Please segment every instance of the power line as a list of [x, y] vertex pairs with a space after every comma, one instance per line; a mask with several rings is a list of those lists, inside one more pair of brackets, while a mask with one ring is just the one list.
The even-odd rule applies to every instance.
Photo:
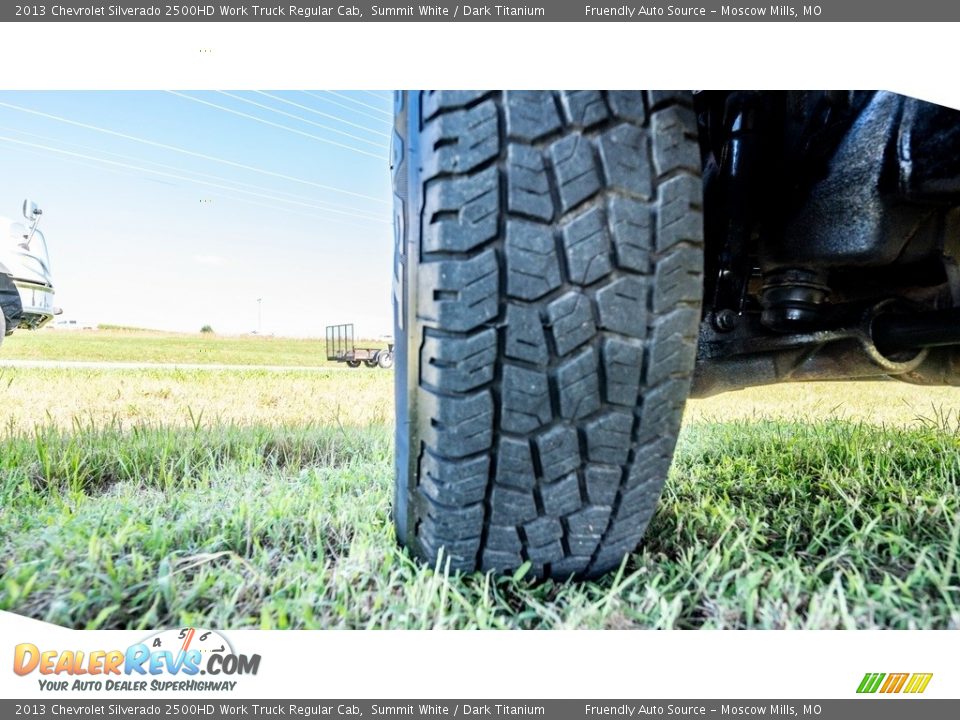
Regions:
[[258, 185], [168, 164], [148, 159], [110, 151], [43, 135], [7, 126], [0, 125], [0, 130], [11, 131], [26, 136], [52, 142], [57, 142], [70, 147], [91, 151], [124, 159], [177, 171], [249, 188], [262, 192], [282, 195], [319, 204], [316, 209], [328, 209], [320, 206], [329, 206], [333, 208], [353, 211], [356, 214], [365, 216], [372, 220], [381, 221], [383, 216], [354, 207], [341, 205], [310, 196]]
[[392, 118], [385, 118], [368, 113], [346, 104], [337, 101], [314, 92], [302, 90], [301, 93], [342, 108], [361, 116], [391, 125], [392, 123]]
[[338, 116], [326, 113], [263, 91], [253, 91], [253, 92], [286, 104], [351, 126], [386, 138], [390, 137], [389, 133], [382, 132], [357, 123], [354, 123]]
[[361, 92], [376, 98], [383, 101], [390, 102], [391, 98], [380, 93], [381, 92], [377, 92], [366, 90], [362, 90]]
[[253, 115], [229, 108], [175, 91], [168, 91], [169, 94], [231, 114], [246, 118], [256, 122], [280, 129], [327, 144], [343, 148], [353, 152], [379, 160], [384, 160], [385, 156], [373, 153], [342, 143], [280, 124]]
[[163, 149], [260, 174], [314, 187], [325, 190], [368, 200], [389, 206], [390, 202], [381, 198], [360, 193], [253, 166], [167, 144], [88, 124], [32, 109], [23, 107], [0, 101], [0, 106], [82, 128]]
[[[349, 227], [366, 230], [377, 229], [373, 226], [358, 224], [347, 219], [336, 217], [325, 216], [293, 209], [284, 209], [285, 213], [337, 223]], [[136, 172], [127, 171], [121, 168], [105, 167], [76, 159], [68, 156], [64, 161], [84, 167], [102, 171], [111, 172], [128, 177], [137, 177]], [[271, 209], [275, 209], [274, 206], [245, 198], [239, 198], [226, 194], [208, 190], [207, 194], [243, 204]], [[21, 147], [14, 147], [9, 149], [33, 155], [43, 156], [44, 151]], [[172, 185], [174, 183], [164, 183]]]
[[203, 180], [129, 164], [54, 147], [33, 143], [4, 136], [0, 136], [1, 141], [21, 146], [33, 148], [67, 156], [101, 163], [121, 168], [152, 174], [159, 176], [239, 193], [252, 195], [264, 199], [290, 203], [324, 211], [374, 222], [385, 224], [385, 220], [379, 220], [347, 211], [325, 208], [307, 203], [261, 194]]
[[322, 91], [327, 93], [367, 108], [391, 117], [393, 112], [382, 110], [382, 109], [355, 99], [351, 97], [335, 91], [326, 90], [328, 91]]
[[388, 146], [382, 143], [376, 142], [317, 122], [259, 103], [225, 91], [217, 91], [218, 93], [244, 103], [300, 121], [323, 129], [373, 146], [379, 149], [387, 150]]

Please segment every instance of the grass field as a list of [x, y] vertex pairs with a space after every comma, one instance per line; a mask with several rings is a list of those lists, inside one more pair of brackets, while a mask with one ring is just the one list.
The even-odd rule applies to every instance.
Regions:
[[[326, 361], [325, 343], [324, 339], [305, 339], [177, 333], [121, 328], [71, 331], [45, 329], [37, 332], [18, 332], [5, 340], [0, 358], [31, 360], [162, 363], [248, 365], [314, 366], [332, 364]], [[384, 347], [385, 343], [374, 341], [362, 341], [366, 347]]]
[[531, 583], [521, 577], [457, 576], [419, 566], [396, 548], [388, 514], [391, 494], [392, 373], [46, 369], [0, 368], [0, 608], [74, 627], [153, 627], [187, 623], [216, 627], [615, 628], [645, 627], [960, 628], [960, 390], [918, 388], [892, 383], [823, 384], [756, 389], [691, 403], [664, 499], [643, 544], [617, 573], [593, 583]]

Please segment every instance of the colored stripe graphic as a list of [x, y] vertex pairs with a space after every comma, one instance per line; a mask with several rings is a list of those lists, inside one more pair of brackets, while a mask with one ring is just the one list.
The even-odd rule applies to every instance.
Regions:
[[896, 694], [900, 693], [913, 694], [923, 693], [932, 679], [933, 673], [871, 673], [867, 672], [863, 677], [857, 689], [857, 694], [872, 694], [878, 692], [882, 694]]
[[881, 682], [885, 678], [885, 673], [870, 673], [866, 673], [857, 690], [857, 693], [875, 693], [879, 687]]
[[880, 693], [899, 693], [909, 674], [907, 673], [892, 673], [888, 675], [886, 680], [880, 689]]
[[914, 673], [904, 692], [907, 693], [912, 693], [916, 694], [923, 693], [932, 678], [933, 674], [931, 673]]

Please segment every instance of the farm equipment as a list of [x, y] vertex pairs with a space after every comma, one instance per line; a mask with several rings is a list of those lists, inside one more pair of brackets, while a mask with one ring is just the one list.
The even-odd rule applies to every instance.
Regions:
[[42, 213], [35, 203], [25, 199], [23, 206], [23, 216], [29, 222], [29, 226], [0, 217], [0, 342], [18, 328], [37, 329], [47, 324], [59, 312], [53, 306], [54, 296], [47, 245], [43, 233], [37, 229]]
[[326, 326], [326, 353], [328, 361], [343, 362], [349, 367], [358, 368], [362, 365], [371, 368], [379, 367], [385, 369], [392, 368], [394, 360], [394, 344], [390, 341], [386, 348], [356, 347], [354, 337], [354, 324], [341, 324]]

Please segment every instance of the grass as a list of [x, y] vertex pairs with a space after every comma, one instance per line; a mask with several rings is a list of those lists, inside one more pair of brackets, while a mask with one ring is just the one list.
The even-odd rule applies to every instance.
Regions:
[[[2, 359], [72, 361], [160, 363], [251, 365], [318, 366], [333, 364], [326, 361], [325, 340], [312, 338], [305, 339], [270, 337], [175, 333], [108, 326], [97, 330], [70, 331], [46, 329], [41, 331], [15, 333], [3, 342]], [[366, 347], [385, 347], [385, 342], [357, 340]]]
[[0, 608], [78, 628], [141, 628], [188, 623], [215, 627], [474, 628], [960, 628], [960, 440], [957, 391], [882, 384], [791, 386], [754, 390], [691, 403], [664, 498], [642, 545], [616, 574], [589, 583], [533, 583], [522, 577], [462, 576], [419, 566], [395, 546], [389, 515], [392, 477], [392, 378], [391, 374], [47, 370], [17, 368], [0, 375], [0, 397], [7, 422], [0, 438]]

